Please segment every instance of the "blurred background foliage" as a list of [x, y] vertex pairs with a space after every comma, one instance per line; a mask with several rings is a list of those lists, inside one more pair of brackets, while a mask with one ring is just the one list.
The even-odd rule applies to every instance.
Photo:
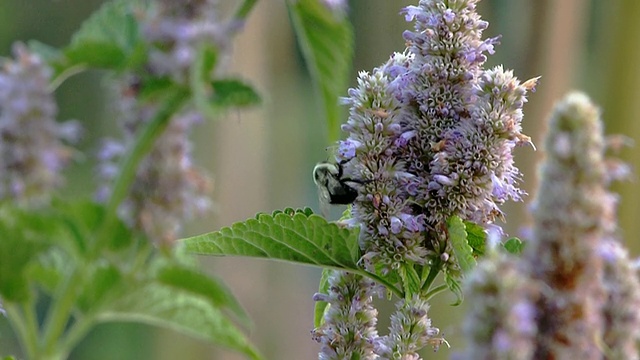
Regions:
[[[264, 105], [254, 110], [228, 113], [199, 127], [194, 136], [197, 159], [215, 178], [215, 214], [188, 227], [186, 236], [211, 231], [262, 212], [285, 207], [317, 206], [316, 190], [311, 179], [311, 171], [316, 162], [327, 159], [327, 138], [319, 99], [314, 93], [289, 24], [283, 0], [260, 0], [250, 17], [245, 29], [235, 41], [229, 71], [253, 83], [265, 98]], [[537, 92], [531, 95], [525, 109], [524, 132], [532, 137], [535, 144], [542, 144], [546, 118], [555, 100], [571, 89], [583, 89], [601, 106], [607, 134], [622, 133], [635, 140], [636, 147], [623, 149], [619, 156], [635, 168], [634, 181], [614, 185], [614, 189], [621, 194], [619, 214], [621, 231], [634, 256], [639, 254], [640, 212], [640, 193], [636, 189], [639, 168], [640, 111], [640, 4], [637, 0], [482, 0], [478, 12], [491, 24], [485, 36], [502, 35], [501, 44], [486, 65], [503, 64], [523, 80], [536, 76], [542, 76]], [[254, 321], [250, 337], [269, 359], [317, 359], [318, 345], [311, 340], [313, 302], [311, 298], [317, 287], [321, 270], [259, 260], [202, 258], [209, 272], [217, 274], [229, 285]], [[160, 331], [143, 325], [114, 324], [99, 326], [72, 355], [72, 359], [242, 359], [238, 355], [168, 331]], [[116, 134], [104, 73], [94, 72], [72, 78], [58, 90], [59, 119], [79, 119], [86, 128], [77, 165], [68, 172], [69, 196], [91, 196], [96, 182], [93, 157], [103, 136]], [[54, 46], [64, 46], [80, 23], [101, 4], [101, 0], [0, 0], [0, 56], [8, 56], [13, 41], [35, 39]], [[357, 70], [369, 70], [385, 61], [392, 52], [404, 49], [401, 32], [409, 26], [398, 13], [399, 9], [418, 1], [351, 0], [349, 9], [356, 36], [353, 82]], [[465, 308], [474, 302], [469, 297], [461, 307], [448, 306], [455, 299], [444, 296], [436, 299], [431, 311], [434, 324], [442, 330], [453, 348], [424, 356], [429, 359], [445, 359], [464, 345], [459, 326]], [[517, 149], [516, 160], [523, 173], [524, 188], [533, 196], [536, 185], [536, 164], [543, 155], [543, 150]], [[508, 233], [517, 235], [527, 228], [530, 197], [523, 203], [509, 204], [506, 208]], [[5, 318], [0, 318], [0, 349], [5, 353], [18, 352]], [[389, 308], [381, 307], [380, 333], [385, 333]], [[237, 1], [221, 0], [224, 8], [232, 8]]]

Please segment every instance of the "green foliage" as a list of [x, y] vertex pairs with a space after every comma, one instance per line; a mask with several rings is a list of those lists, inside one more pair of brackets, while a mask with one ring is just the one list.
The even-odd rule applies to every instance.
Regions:
[[209, 98], [209, 102], [211, 106], [217, 109], [223, 109], [231, 107], [245, 107], [257, 105], [261, 103], [261, 99], [258, 93], [250, 86], [238, 79], [219, 79], [221, 80], [216, 80], [211, 83], [212, 90], [212, 94]]
[[297, 38], [313, 80], [321, 95], [327, 122], [329, 138], [331, 142], [338, 140], [339, 136], [339, 126], [341, 122], [341, 111], [337, 99], [345, 94], [350, 75], [353, 52], [353, 31], [347, 17], [341, 17], [333, 13], [323, 4], [316, 0], [289, 0], [287, 4]]
[[457, 262], [464, 273], [466, 273], [473, 269], [477, 264], [473, 254], [474, 249], [470, 246], [465, 224], [459, 217], [453, 216], [447, 221], [448, 233]]
[[[144, 282], [124, 293], [119, 297], [110, 302], [108, 308], [100, 314], [99, 321], [136, 321], [169, 328], [195, 337], [239, 351], [253, 359], [261, 359], [256, 349], [251, 346], [246, 338], [222, 312], [220, 308], [213, 305], [211, 296], [195, 295], [195, 292], [185, 288], [156, 282]], [[219, 298], [218, 293], [213, 298]]]
[[51, 246], [50, 239], [56, 239], [64, 236], [62, 229], [58, 226], [53, 215], [47, 212], [31, 212], [3, 203], [0, 207], [0, 234], [3, 238], [0, 242], [0, 296], [7, 301], [22, 302], [29, 300], [30, 293], [27, 275], [27, 268], [29, 264], [37, 259], [40, 254], [44, 252]]
[[220, 280], [200, 272], [195, 269], [176, 264], [170, 264], [161, 268], [156, 275], [157, 281], [161, 284], [173, 287], [181, 291], [200, 297], [209, 301], [212, 306], [222, 309], [228, 309], [237, 319], [241, 320], [243, 324], [248, 325], [250, 321], [240, 304], [233, 296], [230, 291]]
[[487, 235], [483, 227], [474, 223], [468, 221], [464, 221], [465, 229], [467, 233], [467, 240], [470, 247], [472, 248], [474, 257], [480, 257], [484, 255], [486, 250], [486, 241]]
[[456, 297], [456, 301], [450, 305], [457, 306], [461, 304], [464, 300], [464, 296], [461, 285], [458, 279], [457, 279], [448, 272], [444, 272], [444, 277], [445, 283], [447, 287]]
[[338, 269], [359, 270], [357, 262], [360, 258], [360, 251], [357, 240], [357, 231], [340, 227], [336, 224], [327, 222], [324, 218], [316, 215], [309, 215], [309, 210], [296, 210], [288, 209], [283, 212], [275, 212], [271, 215], [259, 214], [256, 218], [233, 224], [231, 227], [225, 227], [217, 231], [181, 240], [187, 251], [204, 255], [226, 255], [256, 257]]
[[63, 50], [66, 59], [66, 66], [83, 65], [91, 67], [118, 70], [139, 66], [146, 58], [144, 44], [141, 40], [137, 23], [132, 11], [133, 1], [118, 0], [107, 2], [97, 11], [83, 23], [81, 27], [73, 36], [70, 45]]
[[[135, 235], [116, 219], [110, 227], [102, 227], [101, 222], [106, 210], [103, 206], [86, 201], [58, 203], [56, 210], [28, 211], [9, 205], [0, 206], [0, 294], [5, 301], [27, 303], [36, 284], [54, 299], [45, 327], [45, 337], [55, 343], [44, 342], [44, 351], [59, 351], [64, 354], [87, 330], [89, 324], [107, 321], [138, 321], [167, 327], [241, 352], [253, 359], [259, 359], [259, 354], [229, 318], [230, 314], [245, 324], [249, 323], [247, 316], [231, 293], [221, 282], [198, 271], [189, 263], [183, 263], [177, 258], [155, 257], [147, 240]], [[65, 317], [75, 313], [76, 322], [65, 331]], [[130, 251], [135, 241], [137, 251]], [[100, 231], [106, 232], [104, 236], [98, 236]], [[58, 304], [67, 304], [71, 307], [62, 307]], [[68, 300], [58, 303], [57, 298]], [[108, 240], [102, 244], [99, 239]]]
[[516, 237], [511, 237], [513, 238], [509, 238], [505, 243], [504, 241], [503, 247], [510, 253], [516, 255], [520, 255], [524, 249], [525, 245], [520, 239]]
[[417, 272], [413, 264], [403, 264], [399, 270], [399, 274], [403, 284], [405, 298], [410, 298], [414, 294], [418, 294], [422, 286], [422, 282], [420, 277]]

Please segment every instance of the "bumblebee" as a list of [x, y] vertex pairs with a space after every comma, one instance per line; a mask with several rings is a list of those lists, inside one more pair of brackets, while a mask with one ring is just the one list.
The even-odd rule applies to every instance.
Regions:
[[317, 164], [313, 171], [313, 175], [314, 181], [318, 188], [320, 200], [321, 204], [336, 204], [347, 205], [353, 203], [358, 195], [358, 192], [350, 183], [362, 184], [362, 181], [347, 178], [343, 178], [343, 162], [336, 164], [325, 162]]

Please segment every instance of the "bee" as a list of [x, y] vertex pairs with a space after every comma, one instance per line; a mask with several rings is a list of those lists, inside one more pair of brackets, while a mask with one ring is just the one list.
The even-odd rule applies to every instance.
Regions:
[[351, 184], [362, 184], [362, 181], [348, 178], [343, 178], [343, 166], [345, 161], [336, 164], [325, 162], [319, 163], [314, 167], [313, 174], [314, 181], [318, 188], [321, 207], [324, 204], [334, 204], [347, 205], [354, 202], [358, 195], [358, 191]]

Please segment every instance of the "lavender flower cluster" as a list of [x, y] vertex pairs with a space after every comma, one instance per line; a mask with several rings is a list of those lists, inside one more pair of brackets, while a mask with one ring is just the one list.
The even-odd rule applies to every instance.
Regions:
[[[350, 117], [342, 128], [349, 136], [338, 145], [336, 160], [344, 167], [344, 177], [358, 182], [358, 196], [352, 206], [348, 225], [360, 227], [360, 246], [363, 251], [362, 263], [367, 270], [383, 276], [406, 266], [444, 264], [441, 270], [456, 275], [460, 270], [447, 237], [446, 222], [453, 215], [498, 231], [494, 221], [502, 215], [498, 206], [508, 200], [520, 200], [523, 193], [517, 186], [520, 173], [514, 165], [512, 153], [514, 147], [530, 143], [530, 138], [521, 133], [522, 108], [528, 91], [534, 90], [537, 78], [521, 83], [511, 72], [499, 67], [485, 70], [486, 53], [492, 54], [498, 38], [482, 39], [482, 32], [488, 25], [475, 11], [477, 0], [421, 0], [418, 6], [409, 6], [403, 10], [406, 20], [414, 22], [414, 30], [403, 33], [408, 48], [402, 53], [394, 53], [386, 63], [370, 72], [360, 72], [357, 87], [350, 90], [343, 102], [350, 106]], [[437, 348], [446, 342], [427, 316], [428, 302], [417, 294], [398, 302], [396, 312], [392, 315], [389, 335], [376, 337], [370, 342], [374, 354], [359, 353], [362, 359], [420, 359], [418, 351], [428, 345]], [[332, 309], [357, 309], [346, 297], [334, 296], [324, 324], [315, 332], [326, 335], [316, 339], [324, 345], [319, 358], [334, 359], [350, 358], [335, 356], [337, 348], [349, 348], [357, 344], [349, 331], [329, 331], [325, 329], [347, 329], [336, 325], [341, 318]], [[340, 291], [332, 286], [330, 293]]]
[[[144, 67], [146, 74], [130, 74], [122, 78], [117, 85], [117, 100], [124, 136], [123, 141], [107, 140], [99, 155], [101, 161], [100, 174], [104, 183], [97, 196], [104, 202], [110, 194], [112, 180], [117, 176], [118, 162], [134, 143], [139, 130], [156, 114], [161, 104], [157, 101], [144, 101], [138, 97], [137, 89], [146, 77], [167, 77], [182, 85], [189, 85], [190, 71], [202, 46], [214, 46], [222, 54], [226, 47], [232, 26], [222, 24], [218, 17], [217, 0], [192, 0], [188, 1], [162, 0], [154, 3], [139, 16], [144, 39], [149, 45], [149, 61]], [[211, 202], [208, 196], [212, 189], [212, 182], [207, 175], [192, 162], [191, 145], [188, 136], [193, 125], [202, 121], [204, 116], [189, 104], [173, 116], [166, 131], [156, 142], [154, 147], [138, 168], [136, 179], [127, 198], [119, 209], [121, 217], [145, 233], [158, 244], [168, 245], [177, 238], [183, 221], [211, 209]]]
[[0, 200], [7, 199], [23, 202], [41, 201], [47, 199], [55, 188], [61, 184], [62, 177], [60, 172], [72, 157], [73, 150], [64, 143], [75, 142], [80, 134], [80, 125], [74, 121], [56, 123], [57, 107], [50, 85], [53, 71], [39, 56], [31, 52], [22, 43], [17, 43], [13, 46], [14, 60], [5, 60], [0, 71], [0, 175]]
[[[349, 134], [347, 139], [340, 142], [336, 157], [344, 165], [346, 177], [362, 181], [363, 185], [353, 206], [351, 224], [361, 227], [361, 244], [367, 269], [385, 274], [405, 263], [426, 265], [431, 256], [441, 258], [443, 253], [451, 254], [448, 243], [439, 230], [451, 215], [489, 227], [501, 213], [498, 206], [507, 200], [520, 200], [522, 192], [517, 186], [520, 171], [514, 166], [512, 151], [516, 146], [530, 143], [530, 139], [521, 133], [522, 108], [526, 101], [526, 92], [534, 89], [537, 78], [521, 83], [511, 72], [499, 67], [487, 70], [482, 67], [486, 59], [485, 53], [491, 54], [498, 38], [481, 39], [481, 34], [488, 26], [475, 11], [477, 0], [459, 0], [451, 1], [421, 0], [418, 6], [409, 6], [403, 10], [407, 21], [414, 21], [414, 31], [405, 31], [406, 52], [393, 54], [387, 63], [369, 73], [360, 72], [357, 87], [349, 90], [349, 96], [343, 101], [350, 106], [350, 120], [341, 128]], [[450, 260], [451, 271], [455, 271], [455, 261]]]
[[153, 74], [157, 76], [167, 75], [179, 83], [187, 84], [189, 79], [189, 73], [194, 64], [200, 44], [215, 44], [220, 53], [224, 54], [229, 45], [229, 35], [235, 24], [225, 24], [219, 19], [218, 0], [159, 0], [154, 2], [154, 6], [142, 13], [140, 19], [143, 35], [152, 47], [149, 58], [149, 66]]
[[415, 360], [420, 359], [418, 351], [429, 345], [436, 349], [446, 341], [439, 334], [439, 329], [432, 326], [428, 316], [429, 304], [424, 300], [416, 296], [407, 300], [402, 300], [397, 303], [397, 311], [392, 315], [389, 335], [379, 336], [376, 328], [378, 311], [372, 305], [374, 296], [383, 297], [385, 288], [359, 275], [334, 270], [328, 278], [329, 288], [328, 294], [317, 293], [314, 297], [314, 301], [322, 301], [330, 303], [324, 317], [326, 321], [312, 332], [313, 339], [322, 344], [319, 359], [323, 360], [358, 359], [368, 360], [381, 359], [398, 359]]

